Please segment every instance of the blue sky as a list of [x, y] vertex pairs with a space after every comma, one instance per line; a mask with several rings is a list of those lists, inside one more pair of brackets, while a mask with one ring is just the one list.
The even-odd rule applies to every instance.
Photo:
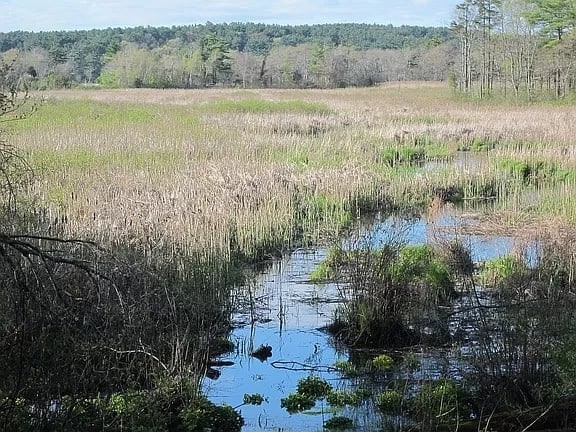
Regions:
[[116, 27], [153, 26], [164, 26], [226, 22], [250, 22], [288, 24], [304, 24], [348, 22], [402, 25], [445, 26], [449, 25], [454, 8], [462, 0], [235, 0], [46, 0], [0, 0], [0, 32], [19, 30], [35, 31], [46, 30], [66, 30]]

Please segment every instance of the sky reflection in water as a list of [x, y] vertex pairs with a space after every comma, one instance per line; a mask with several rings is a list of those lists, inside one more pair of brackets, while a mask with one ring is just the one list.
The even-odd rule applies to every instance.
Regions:
[[[280, 407], [280, 400], [295, 391], [299, 379], [309, 376], [310, 370], [291, 370], [274, 367], [273, 362], [292, 362], [313, 366], [332, 366], [336, 360], [348, 360], [348, 353], [337, 352], [328, 335], [320, 329], [330, 322], [338, 299], [338, 290], [334, 284], [316, 285], [309, 282], [310, 273], [326, 255], [326, 249], [298, 250], [288, 257], [273, 264], [271, 268], [249, 287], [243, 287], [238, 293], [241, 299], [251, 289], [255, 307], [251, 310], [247, 301], [244, 308], [235, 315], [234, 320], [240, 326], [233, 330], [231, 338], [237, 347], [235, 352], [222, 359], [235, 361], [233, 366], [219, 368], [222, 375], [216, 380], [205, 379], [205, 389], [210, 399], [216, 403], [237, 406], [241, 404], [244, 394], [260, 393], [269, 400], [260, 406], [243, 406], [240, 410], [246, 422], [242, 432], [263, 431], [321, 431], [324, 421], [332, 416], [327, 411], [329, 407], [318, 404], [312, 413], [290, 415]], [[408, 220], [398, 217], [378, 218], [359, 228], [353, 240], [345, 240], [345, 247], [362, 244], [376, 246], [393, 238], [411, 244], [422, 244], [434, 238], [454, 238], [454, 228], [462, 222], [461, 213], [447, 206], [433, 221], [419, 218]], [[466, 245], [470, 245], [474, 262], [485, 260], [509, 253], [513, 249], [514, 241], [512, 237], [493, 237], [470, 235], [459, 237]], [[378, 420], [364, 414], [355, 419], [357, 428], [365, 431], [378, 430]], [[272, 346], [272, 357], [263, 362], [247, 354], [262, 344]], [[336, 388], [345, 388], [348, 384], [345, 380], [341, 380], [338, 374], [324, 372], [317, 374], [327, 380]], [[430, 362], [430, 354], [422, 353], [423, 364], [426, 358]]]

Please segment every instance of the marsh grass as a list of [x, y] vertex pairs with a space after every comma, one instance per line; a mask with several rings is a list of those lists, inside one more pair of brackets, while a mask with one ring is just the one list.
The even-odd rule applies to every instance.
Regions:
[[49, 101], [40, 105], [39, 109], [31, 116], [15, 125], [24, 130], [29, 128], [60, 127], [78, 125], [86, 128], [93, 127], [129, 124], [134, 125], [144, 124], [155, 119], [154, 107], [150, 106], [128, 103], [117, 103], [113, 104], [86, 100], [68, 100], [64, 101]]
[[246, 99], [242, 100], [221, 100], [208, 103], [202, 107], [204, 110], [220, 114], [225, 113], [256, 113], [260, 114], [275, 113], [289, 113], [312, 114], [329, 114], [333, 111], [325, 104], [309, 102], [300, 100], [284, 101], [271, 101], [259, 99]]
[[[175, 253], [195, 253], [253, 260], [283, 251], [303, 242], [312, 243], [341, 233], [360, 213], [395, 203], [426, 206], [439, 188], [459, 188], [463, 199], [496, 197], [513, 207], [512, 197], [525, 189], [515, 172], [501, 169], [496, 160], [534, 157], [557, 166], [555, 177], [563, 176], [565, 189], [570, 185], [574, 142], [569, 125], [576, 115], [571, 107], [542, 105], [512, 106], [453, 100], [448, 89], [433, 85], [408, 84], [383, 86], [375, 89], [349, 89], [318, 91], [294, 90], [251, 90], [169, 91], [153, 90], [57, 91], [48, 93], [39, 113], [11, 130], [16, 144], [27, 152], [38, 177], [32, 191], [50, 219], [63, 221], [66, 232], [112, 243], [142, 241], [152, 249], [163, 246]], [[554, 195], [547, 211], [572, 217], [573, 199], [561, 188], [542, 189], [541, 202]], [[451, 166], [449, 161], [462, 146], [487, 153], [487, 158], [472, 171], [468, 166]], [[446, 167], [431, 170], [418, 165], [428, 160], [447, 160]]]

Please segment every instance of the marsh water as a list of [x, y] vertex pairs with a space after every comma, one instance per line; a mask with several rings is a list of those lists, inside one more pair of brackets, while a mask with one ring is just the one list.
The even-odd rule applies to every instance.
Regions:
[[[235, 364], [218, 368], [218, 379], [206, 379], [204, 383], [206, 393], [212, 401], [236, 407], [242, 404], [244, 394], [262, 394], [267, 400], [260, 406], [245, 405], [239, 408], [246, 422], [243, 431], [321, 431], [325, 421], [333, 415], [344, 415], [353, 418], [358, 431], [382, 430], [382, 418], [368, 404], [352, 411], [334, 413], [325, 403], [303, 413], [290, 415], [281, 406], [280, 400], [296, 390], [298, 380], [313, 373], [328, 381], [335, 388], [347, 389], [355, 386], [351, 380], [342, 378], [332, 367], [337, 360], [349, 360], [359, 354], [337, 345], [325, 330], [340, 300], [338, 286], [332, 283], [315, 284], [310, 281], [310, 273], [327, 255], [327, 248], [315, 248], [295, 251], [289, 256], [275, 262], [249, 285], [239, 288], [235, 294], [238, 307], [234, 317], [234, 328], [231, 337], [236, 346], [235, 351], [221, 358]], [[367, 242], [373, 247], [393, 239], [409, 244], [420, 244], [456, 236], [470, 247], [473, 260], [479, 262], [510, 253], [514, 245], [514, 238], [505, 236], [461, 235], [459, 228], [463, 225], [472, 225], [476, 222], [473, 211], [444, 206], [432, 217], [376, 216], [360, 222], [352, 234], [344, 241], [348, 247]], [[419, 348], [413, 353], [418, 356], [421, 375], [433, 376], [452, 366], [446, 356], [433, 349]], [[249, 354], [262, 345], [271, 346], [272, 356], [262, 361]]]

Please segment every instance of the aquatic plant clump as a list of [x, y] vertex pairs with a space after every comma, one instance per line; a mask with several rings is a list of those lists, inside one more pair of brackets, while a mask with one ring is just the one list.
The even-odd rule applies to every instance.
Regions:
[[459, 384], [451, 380], [445, 379], [438, 381], [423, 385], [415, 396], [410, 399], [410, 411], [424, 424], [428, 426], [436, 426], [453, 422], [463, 422], [469, 420], [472, 414], [472, 410], [470, 404], [469, 396]]
[[336, 416], [331, 418], [325, 422], [324, 427], [326, 430], [331, 431], [349, 430], [353, 428], [354, 423], [353, 420], [347, 417], [340, 416]]
[[419, 305], [432, 305], [445, 304], [456, 295], [455, 284], [446, 264], [439, 255], [429, 246], [403, 246], [390, 244], [378, 249], [355, 250], [338, 254], [340, 262], [329, 265], [338, 266], [333, 272], [340, 275], [340, 280], [347, 288], [340, 290], [345, 303], [338, 308], [331, 330], [336, 336], [352, 346], [384, 347], [389, 346], [408, 346], [417, 342], [422, 337], [416, 329], [410, 326], [410, 310]]
[[395, 413], [399, 411], [401, 407], [403, 399], [402, 395], [395, 390], [386, 390], [383, 392], [378, 394], [375, 399], [375, 404], [379, 411], [383, 413]]
[[332, 389], [332, 386], [326, 381], [316, 376], [312, 376], [299, 380], [297, 387], [297, 392], [300, 394], [312, 397], [314, 399], [318, 399], [325, 398], [329, 393]]
[[281, 398], [281, 407], [286, 409], [288, 413], [293, 414], [308, 410], [314, 407], [317, 401], [328, 397], [332, 390], [332, 386], [325, 380], [315, 375], [311, 375], [307, 377], [300, 379], [297, 386], [297, 392], [289, 394], [286, 398]]
[[387, 371], [391, 369], [394, 364], [394, 360], [389, 356], [385, 354], [381, 354], [372, 359], [371, 363], [371, 367], [379, 371]]

